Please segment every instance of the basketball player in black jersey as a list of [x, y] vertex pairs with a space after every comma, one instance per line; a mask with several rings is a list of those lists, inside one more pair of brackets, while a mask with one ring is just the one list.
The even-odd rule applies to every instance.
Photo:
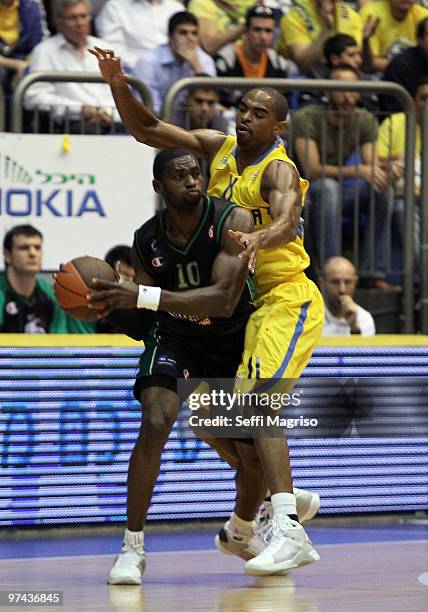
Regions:
[[[132, 252], [133, 265], [136, 272], [135, 283], [125, 280], [117, 288], [99, 280], [93, 286], [104, 290], [92, 295], [91, 300], [107, 301], [112, 309], [134, 308], [139, 305], [139, 283], [158, 292], [142, 298], [150, 301], [138, 315], [154, 312], [154, 323], [149, 336], [145, 339], [146, 349], [141, 359], [134, 392], [144, 411], [141, 431], [131, 456], [128, 475], [127, 526], [122, 550], [109, 574], [109, 584], [140, 584], [145, 562], [143, 527], [160, 466], [161, 454], [177, 415], [178, 408], [177, 379], [188, 375], [193, 378], [233, 378], [241, 359], [246, 322], [252, 310], [250, 289], [247, 280], [247, 261], [237, 256], [241, 249], [226, 233], [232, 228], [245, 232], [251, 231], [253, 223], [250, 213], [224, 200], [205, 197], [202, 192], [203, 181], [198, 161], [189, 151], [181, 149], [168, 149], [160, 152], [154, 162], [154, 188], [163, 198], [167, 208], [136, 230]], [[231, 459], [237, 470], [237, 496], [235, 514], [245, 522], [251, 521], [266, 492], [263, 474], [253, 446], [233, 440], [210, 440], [226, 459]], [[261, 551], [255, 550], [250, 557]]]

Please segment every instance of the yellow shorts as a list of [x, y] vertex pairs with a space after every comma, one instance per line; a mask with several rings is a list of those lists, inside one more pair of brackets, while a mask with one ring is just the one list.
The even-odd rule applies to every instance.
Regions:
[[265, 380], [275, 378], [298, 379], [306, 366], [322, 333], [324, 321], [324, 305], [322, 297], [316, 285], [302, 273], [295, 278], [274, 288], [258, 299], [256, 303], [257, 309], [251, 316], [247, 324], [242, 362], [238, 370], [238, 379]]

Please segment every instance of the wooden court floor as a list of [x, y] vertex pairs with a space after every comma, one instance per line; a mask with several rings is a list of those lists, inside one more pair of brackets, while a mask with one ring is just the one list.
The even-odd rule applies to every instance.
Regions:
[[317, 563], [300, 569], [287, 576], [255, 578], [243, 574], [241, 561], [237, 557], [226, 556], [216, 551], [185, 551], [149, 554], [143, 586], [107, 586], [106, 576], [114, 558], [112, 555], [30, 558], [0, 561], [0, 590], [61, 590], [64, 594], [63, 607], [0, 607], [1, 612], [35, 610], [95, 611], [99, 610], [125, 612], [139, 610], [150, 612], [185, 612], [196, 611], [219, 612], [352, 612], [428, 612], [428, 581], [423, 575], [428, 576], [428, 541], [402, 541], [327, 545], [317, 546], [322, 559]]

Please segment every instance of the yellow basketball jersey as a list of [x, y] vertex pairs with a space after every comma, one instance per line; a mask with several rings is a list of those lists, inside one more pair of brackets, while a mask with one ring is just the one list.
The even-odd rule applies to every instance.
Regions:
[[[257, 229], [269, 224], [273, 221], [269, 211], [269, 204], [263, 200], [260, 190], [263, 172], [272, 160], [282, 160], [295, 167], [294, 163], [288, 156], [279, 136], [273, 146], [251, 164], [244, 169], [243, 174], [239, 175], [235, 158], [237, 147], [236, 137], [228, 136], [212, 161], [210, 167], [210, 179], [208, 187], [208, 194], [212, 196], [227, 199], [238, 205], [251, 211]], [[260, 250], [258, 254], [255, 275], [256, 297], [259, 297], [274, 287], [291, 279], [308, 267], [309, 259], [303, 244], [303, 220], [301, 219], [295, 240], [281, 247], [267, 250]], [[300, 186], [303, 200], [308, 187], [308, 181], [300, 178]]]

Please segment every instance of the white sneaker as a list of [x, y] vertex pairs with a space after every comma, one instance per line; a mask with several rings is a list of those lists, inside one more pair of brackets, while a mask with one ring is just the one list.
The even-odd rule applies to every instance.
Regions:
[[123, 542], [121, 552], [117, 557], [114, 564], [109, 573], [108, 583], [112, 585], [140, 585], [142, 576], [146, 565], [146, 556], [143, 544], [131, 544]]
[[296, 502], [297, 514], [300, 523], [302, 523], [313, 518], [318, 512], [320, 507], [320, 496], [316, 493], [306, 490], [301, 489], [294, 487], [293, 492], [296, 498]]
[[[297, 488], [293, 488], [293, 492], [296, 498], [296, 506], [299, 522], [302, 523], [313, 518], [319, 510], [320, 506], [320, 498], [318, 494], [305, 490]], [[258, 533], [259, 529], [264, 529], [269, 522], [273, 515], [272, 504], [270, 501], [265, 500], [259, 509], [255, 518], [255, 529]]]
[[265, 539], [269, 542], [264, 550], [256, 557], [248, 561], [245, 566], [245, 572], [250, 575], [256, 576], [283, 573], [287, 573], [296, 568], [313, 562], [319, 560], [319, 556], [302, 526], [284, 514], [274, 516], [270, 523], [268, 532], [266, 534]]
[[266, 545], [262, 538], [257, 537], [255, 533], [251, 535], [246, 535], [231, 528], [230, 521], [227, 521], [219, 532], [215, 538], [215, 545], [217, 549], [226, 554], [238, 556], [245, 560], [251, 559], [263, 551]]

